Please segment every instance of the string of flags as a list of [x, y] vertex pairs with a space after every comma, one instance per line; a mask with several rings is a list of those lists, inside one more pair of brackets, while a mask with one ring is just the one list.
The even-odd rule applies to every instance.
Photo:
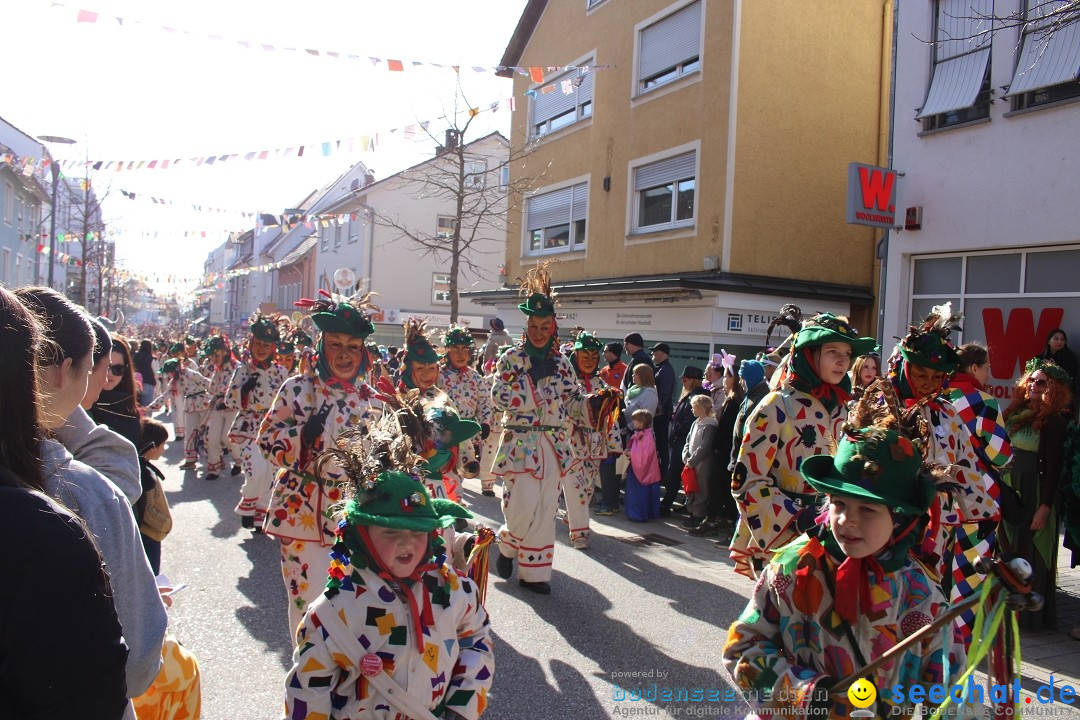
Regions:
[[[357, 62], [370, 62], [373, 67], [391, 72], [403, 72], [412, 69], [428, 67], [442, 69], [450, 69], [459, 74], [465, 68], [477, 73], [497, 73], [512, 71], [532, 78], [534, 82], [543, 82], [543, 74], [578, 69], [578, 66], [469, 66], [377, 57], [343, 51], [280, 45], [247, 39], [226, 37], [222, 34], [145, 22], [137, 19], [128, 18], [53, 1], [50, 7], [69, 12], [77, 23], [97, 24], [101, 21], [115, 21], [120, 28], [127, 28], [139, 25], [156, 28], [168, 33], [200, 37], [248, 49], [269, 52], [287, 52], [305, 56]], [[599, 65], [592, 68], [608, 68], [614, 65]]]

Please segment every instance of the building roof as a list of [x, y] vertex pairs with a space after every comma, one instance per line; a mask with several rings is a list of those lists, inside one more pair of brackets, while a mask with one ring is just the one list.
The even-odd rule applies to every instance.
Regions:
[[[553, 284], [552, 289], [558, 293], [563, 302], [592, 301], [601, 296], [641, 295], [666, 297], [698, 294], [705, 291], [776, 295], [795, 298], [812, 298], [858, 304], [871, 304], [875, 298], [870, 288], [856, 286], [719, 272], [697, 272], [681, 274], [645, 275], [580, 280]], [[516, 287], [495, 290], [463, 291], [460, 295], [482, 305], [493, 305], [516, 301], [520, 292]]]
[[547, 5], [547, 0], [529, 0], [522, 14], [500, 61], [502, 68], [496, 74], [505, 77], [511, 77], [513, 73], [508, 67], [517, 66], [524, 51]]
[[293, 264], [303, 259], [315, 246], [318, 240], [317, 235], [313, 233], [304, 240], [298, 247], [288, 254], [280, 261], [281, 267]]

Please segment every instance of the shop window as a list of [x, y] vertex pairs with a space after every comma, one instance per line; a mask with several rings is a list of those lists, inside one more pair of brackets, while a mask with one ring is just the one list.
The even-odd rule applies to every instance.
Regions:
[[1027, 253], [1027, 266], [1025, 276], [1025, 291], [1039, 293], [1062, 292], [1074, 293], [1080, 290], [1080, 250], [1068, 250], [1066, 251], [1032, 252]]
[[1015, 293], [1020, 291], [1020, 280], [1022, 260], [1020, 253], [977, 255], [968, 257], [966, 271], [965, 294], [992, 294]]
[[917, 296], [924, 295], [958, 295], [961, 290], [961, 280], [963, 276], [963, 257], [949, 257], [947, 258], [916, 259], [913, 264], [913, 273], [914, 277], [913, 294]]

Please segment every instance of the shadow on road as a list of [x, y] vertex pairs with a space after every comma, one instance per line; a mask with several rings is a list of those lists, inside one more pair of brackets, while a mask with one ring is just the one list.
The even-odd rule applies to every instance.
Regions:
[[252, 570], [248, 576], [239, 578], [237, 582], [237, 590], [251, 601], [251, 605], [238, 608], [235, 614], [253, 638], [263, 643], [267, 649], [277, 654], [283, 668], [288, 671], [292, 664], [292, 641], [289, 635], [286, 591], [281, 577], [280, 564], [280, 542], [273, 538], [263, 535], [251, 535], [239, 543], [252, 561]]

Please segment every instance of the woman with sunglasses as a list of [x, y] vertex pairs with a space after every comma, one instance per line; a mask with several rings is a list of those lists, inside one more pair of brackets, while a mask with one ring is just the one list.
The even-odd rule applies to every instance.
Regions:
[[115, 334], [111, 336], [112, 346], [108, 371], [100, 394], [89, 410], [91, 417], [98, 423], [108, 427], [138, 447], [141, 439], [140, 417], [132, 363], [127, 340]]
[[[0, 640], [0, 717], [85, 717], [97, 720], [119, 720], [128, 704], [124, 689], [126, 651], [98, 548], [81, 520], [46, 496], [41, 451], [42, 428], [35, 358], [42, 344], [40, 321], [7, 289], [0, 290], [0, 403], [13, 422], [0, 423], [0, 541], [5, 549], [3, 589], [0, 593], [0, 617], [6, 620]], [[58, 673], [58, 648], [63, 648], [64, 666], [77, 672]], [[63, 572], [58, 583], [57, 568]]]
[[1068, 408], [1072, 398], [1072, 378], [1053, 361], [1037, 358], [1029, 361], [1014, 389], [1013, 401], [1005, 412], [1005, 423], [1012, 445], [1014, 463], [1004, 479], [1024, 500], [1018, 513], [1002, 521], [1004, 546], [1028, 560], [1033, 570], [1032, 589], [1046, 598], [1042, 611], [1021, 611], [1019, 621], [1023, 629], [1055, 629], [1057, 624], [1055, 587], [1058, 549], [1058, 492], [1062, 481]]
[[[41, 423], [46, 434], [41, 445], [45, 492], [69, 508], [82, 519], [97, 541], [108, 572], [115, 607], [129, 651], [125, 669], [128, 697], [137, 697], [149, 688], [159, 670], [162, 646], [168, 619], [129, 504], [119, 489], [95, 469], [73, 458], [64, 445], [50, 437], [76, 409], [85, 395], [92, 366], [95, 337], [89, 321], [80, 309], [55, 290], [43, 287], [19, 288], [16, 294], [25, 307], [39, 317], [45, 330], [43, 344], [38, 353], [37, 377], [41, 399]], [[19, 410], [6, 409], [16, 418]]]

